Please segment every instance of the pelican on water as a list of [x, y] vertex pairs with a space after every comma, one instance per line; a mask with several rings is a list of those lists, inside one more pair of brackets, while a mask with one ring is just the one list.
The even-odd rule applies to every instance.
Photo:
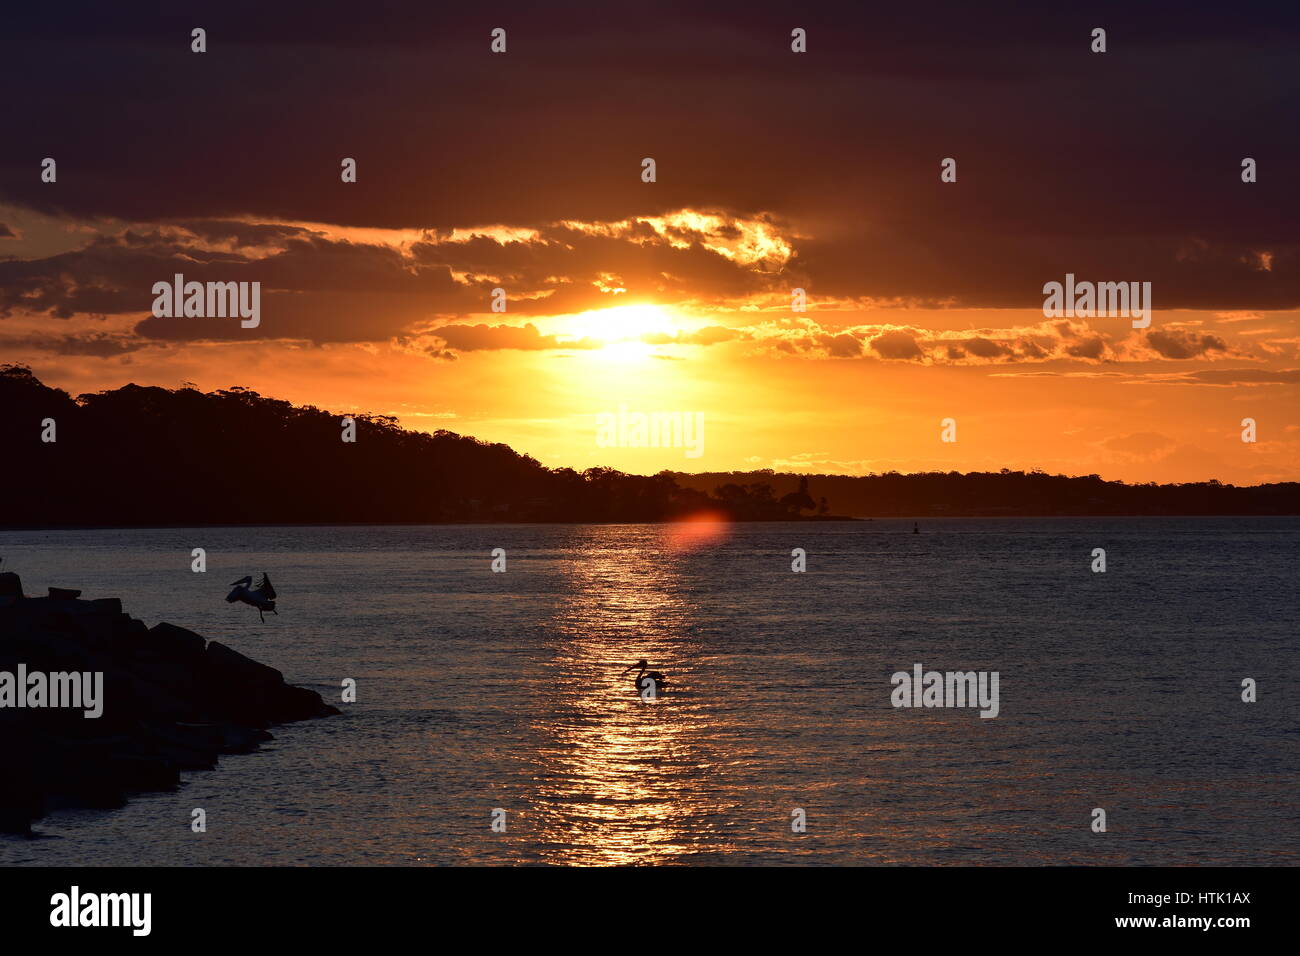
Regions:
[[648, 663], [644, 658], [627, 667], [620, 676], [623, 676], [635, 668], [639, 668], [639, 672], [634, 679], [634, 686], [639, 693], [652, 683], [656, 691], [666, 686], [668, 682], [660, 672], [654, 671], [647, 671]]
[[252, 586], [252, 576], [246, 576], [233, 583], [233, 589], [225, 600], [230, 603], [241, 602], [257, 608], [261, 619], [264, 623], [264, 611], [270, 611], [278, 615], [275, 606], [276, 593], [265, 571], [255, 589]]

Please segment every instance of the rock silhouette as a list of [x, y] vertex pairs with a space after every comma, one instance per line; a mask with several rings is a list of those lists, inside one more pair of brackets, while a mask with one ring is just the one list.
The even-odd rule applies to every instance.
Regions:
[[103, 672], [103, 715], [87, 719], [82, 709], [0, 707], [0, 832], [30, 834], [30, 824], [54, 809], [65, 807], [120, 808], [131, 793], [175, 789], [181, 772], [214, 768], [221, 754], [248, 753], [271, 738], [267, 726], [341, 713], [312, 690], [289, 685], [277, 670], [179, 626], [162, 622], [151, 628], [123, 612], [119, 598], [81, 600], [78, 591], [55, 588], [44, 598], [24, 598], [18, 574], [0, 574], [0, 671], [16, 674], [20, 663], [29, 672]]

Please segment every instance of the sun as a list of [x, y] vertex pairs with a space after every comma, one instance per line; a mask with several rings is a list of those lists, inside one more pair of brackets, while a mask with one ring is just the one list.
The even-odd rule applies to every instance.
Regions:
[[630, 304], [577, 313], [566, 318], [563, 323], [563, 331], [570, 337], [599, 340], [607, 346], [630, 341], [640, 342], [646, 335], [659, 334], [671, 335], [678, 331], [674, 313], [666, 307], [654, 304]]
[[[618, 363], [640, 362], [653, 356], [656, 345], [679, 332], [680, 324], [674, 312], [667, 307], [649, 303], [609, 307], [577, 313], [561, 320], [559, 327], [566, 338], [599, 342], [600, 346], [591, 354], [602, 361]], [[646, 340], [652, 336], [665, 337], [659, 342]]]

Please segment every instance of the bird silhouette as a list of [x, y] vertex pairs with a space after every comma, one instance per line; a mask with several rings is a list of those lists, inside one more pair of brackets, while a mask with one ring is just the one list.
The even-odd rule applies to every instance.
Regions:
[[277, 595], [267, 575], [264, 571], [256, 587], [252, 587], [252, 576], [246, 576], [233, 583], [233, 589], [225, 600], [230, 603], [241, 602], [257, 608], [261, 619], [264, 624], [264, 611], [270, 611], [277, 615], [275, 600]]
[[666, 686], [668, 682], [662, 673], [655, 671], [647, 671], [648, 663], [644, 658], [627, 667], [620, 676], [625, 675], [636, 667], [640, 669], [634, 680], [634, 686], [639, 694], [647, 686], [653, 684], [656, 691]]

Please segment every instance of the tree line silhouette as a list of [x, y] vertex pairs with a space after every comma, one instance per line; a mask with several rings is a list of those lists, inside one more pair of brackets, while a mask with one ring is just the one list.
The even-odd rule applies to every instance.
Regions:
[[[76, 397], [42, 384], [25, 365], [0, 366], [0, 447], [5, 450], [0, 526], [50, 527], [263, 524], [472, 522], [481, 521], [633, 522], [664, 520], [709, 510], [740, 520], [787, 520], [817, 509], [807, 491], [774, 498], [769, 487], [729, 484], [716, 495], [679, 485], [669, 474], [629, 475], [610, 468], [550, 469], [506, 446], [440, 430], [431, 434], [401, 429], [393, 416], [355, 414], [356, 442], [343, 442], [340, 414], [265, 397], [241, 386], [204, 393], [190, 386], [173, 390], [133, 385]], [[54, 442], [42, 441], [44, 419], [54, 420]]]
[[[54, 527], [550, 521], [559, 522], [654, 522], [709, 511], [742, 521], [832, 518], [828, 496], [850, 515], [1003, 514], [1300, 514], [1300, 484], [1290, 483], [1239, 488], [1212, 482], [1184, 485], [1136, 485], [1031, 473], [849, 476], [748, 473], [630, 475], [610, 468], [548, 468], [506, 446], [440, 430], [431, 434], [402, 429], [393, 416], [355, 414], [357, 442], [341, 441], [341, 415], [310, 406], [296, 406], [238, 386], [205, 393], [195, 389], [128, 386], [75, 397], [43, 384], [25, 366], [0, 366], [0, 462], [0, 526]], [[43, 420], [53, 419], [55, 442], [42, 441]]]
[[770, 486], [774, 495], [809, 479], [836, 502], [838, 512], [860, 517], [977, 516], [1257, 515], [1300, 515], [1300, 483], [1292, 482], [1237, 486], [1213, 480], [1178, 484], [1136, 483], [1104, 480], [1095, 474], [1076, 477], [1003, 469], [999, 472], [930, 472], [903, 474], [896, 472], [858, 476], [816, 474], [803, 476], [766, 471], [672, 474], [681, 485], [694, 488], [711, 487], [721, 482], [760, 482]]

